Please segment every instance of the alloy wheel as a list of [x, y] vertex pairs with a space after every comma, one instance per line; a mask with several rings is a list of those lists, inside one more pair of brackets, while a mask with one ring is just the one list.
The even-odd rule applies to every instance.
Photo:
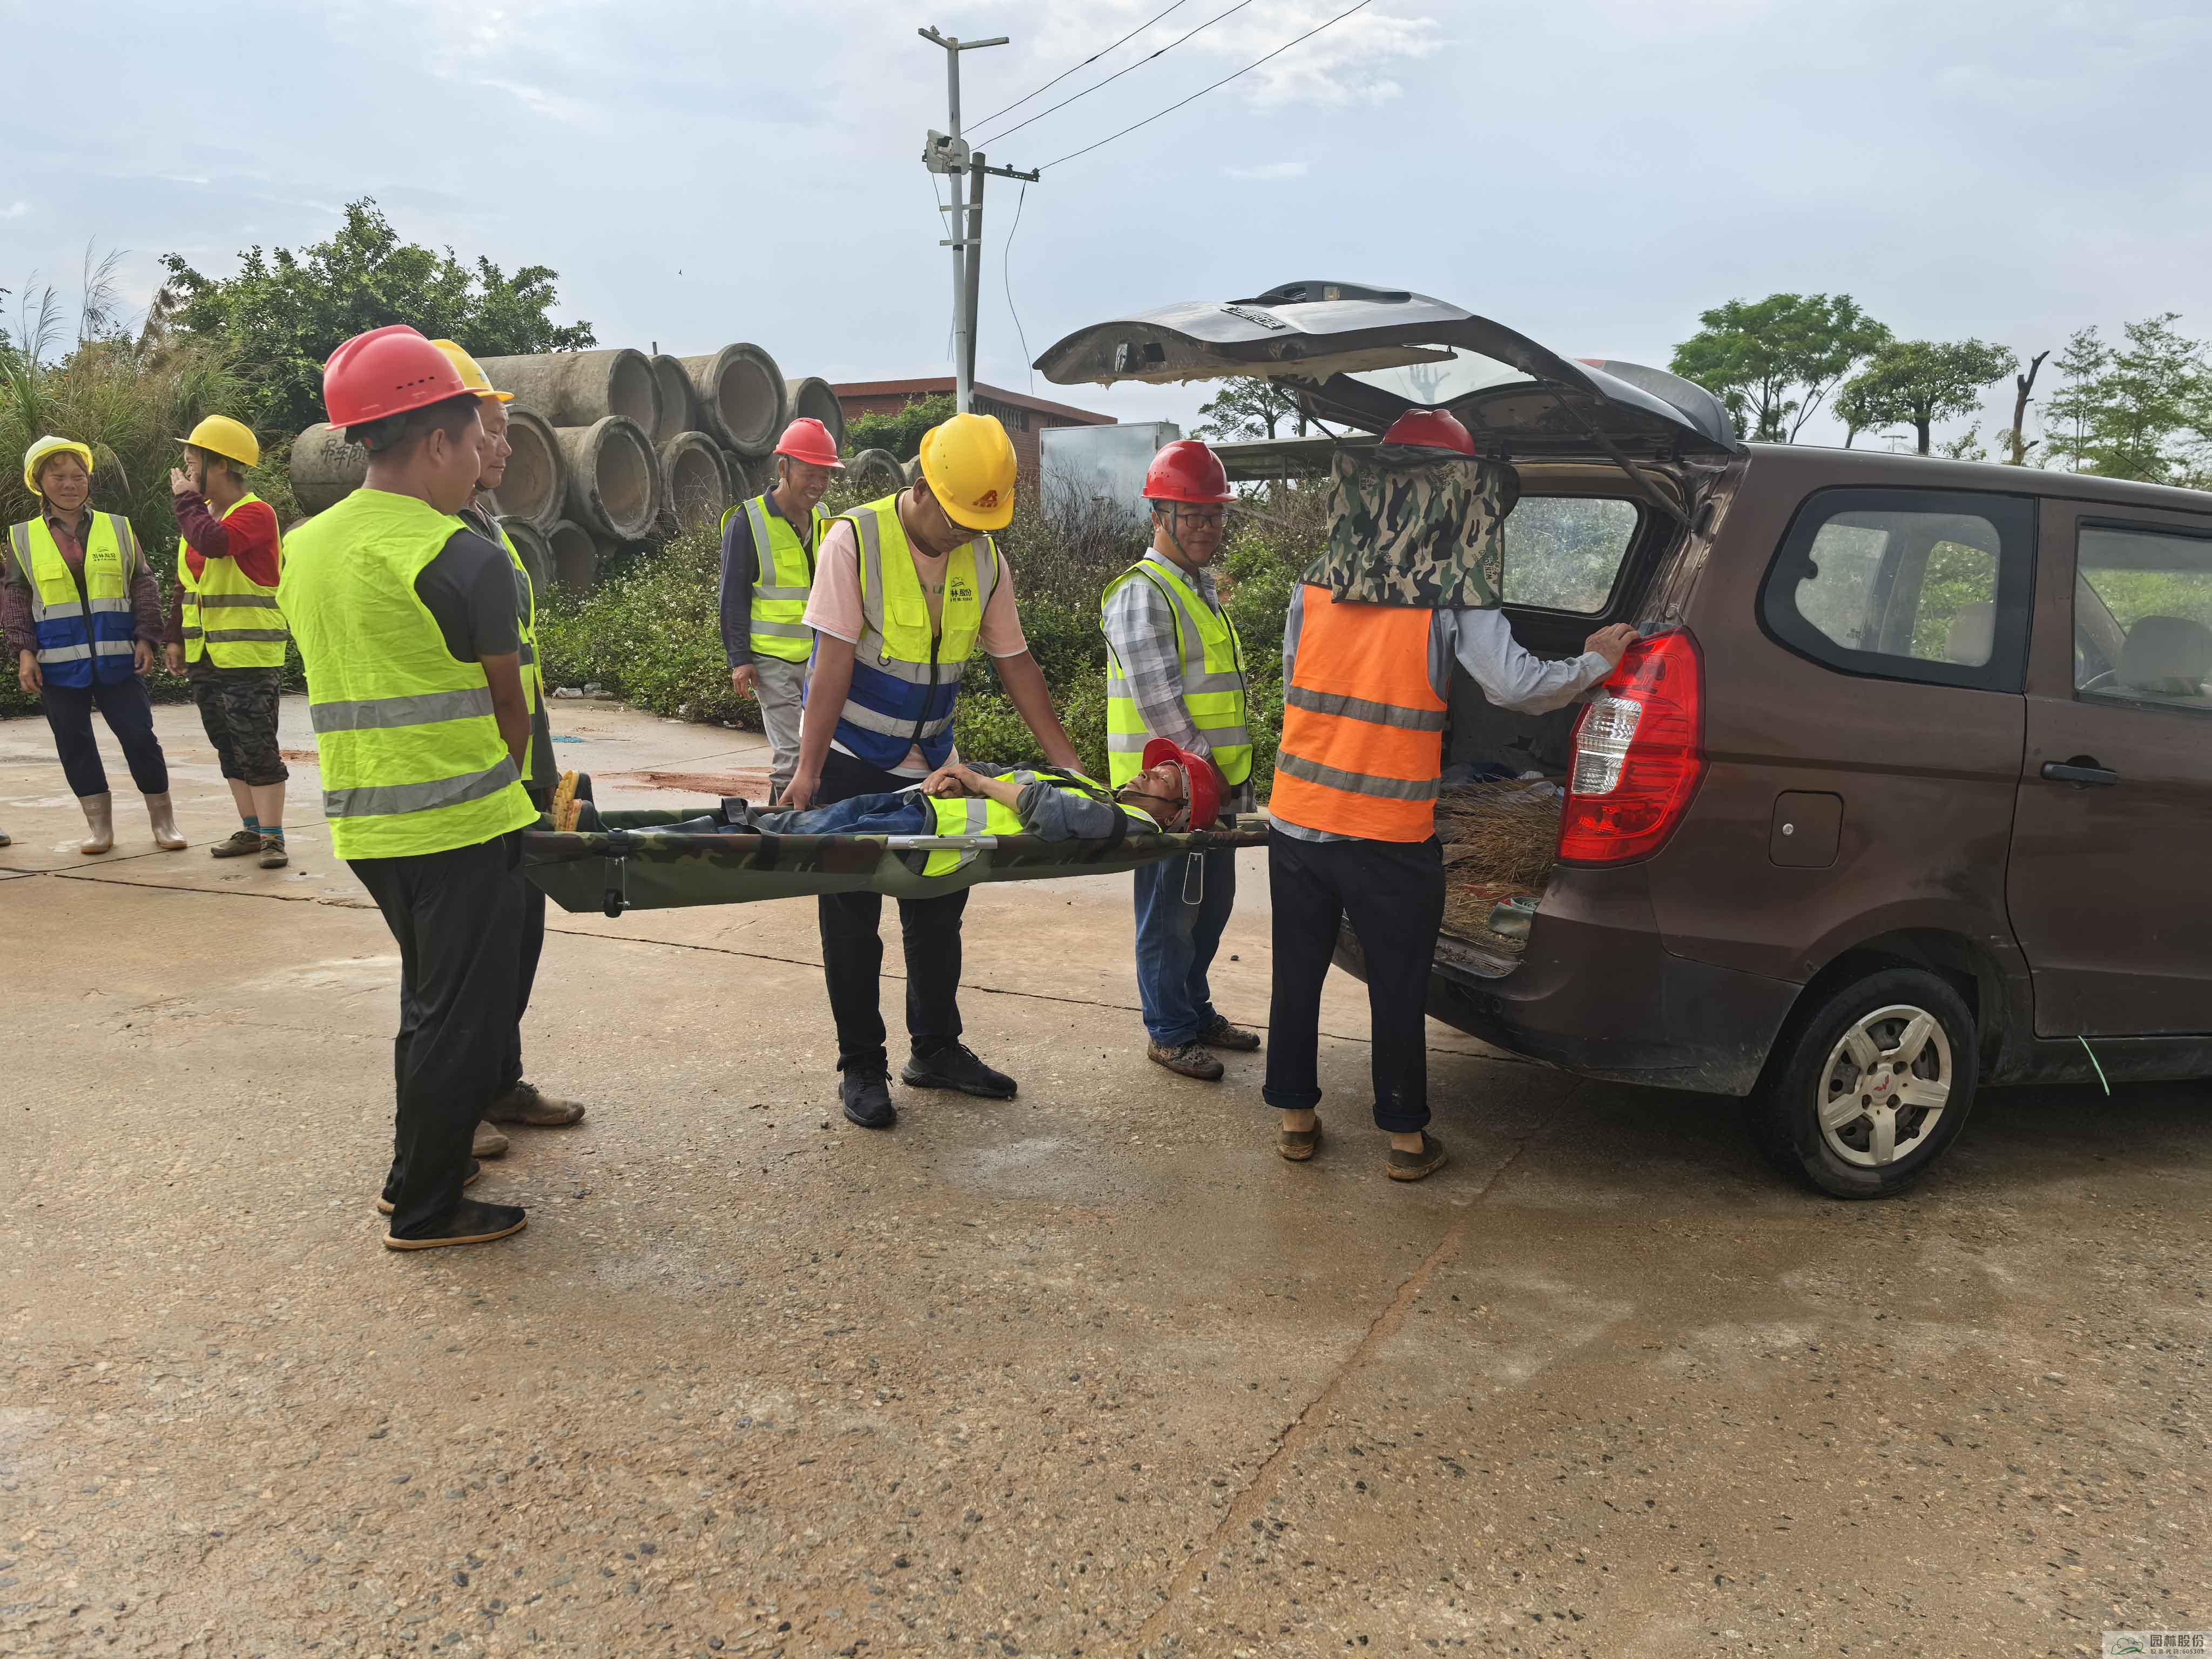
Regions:
[[1911, 1154], [1927, 1140], [1947, 1107], [1954, 1075], [1951, 1045], [1940, 1019], [1925, 1010], [1908, 1005], [1894, 1005], [1875, 1010], [1858, 1019], [1833, 1047], [1821, 1072], [1818, 1107], [1821, 1133], [1831, 1152], [1847, 1163], [1869, 1169], [1888, 1165]]

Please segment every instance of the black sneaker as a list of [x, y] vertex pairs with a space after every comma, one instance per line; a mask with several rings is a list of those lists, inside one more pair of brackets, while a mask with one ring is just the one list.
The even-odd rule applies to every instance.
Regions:
[[[386, 1184], [376, 1204], [377, 1212], [386, 1216], [393, 1214], [396, 1209], [396, 1194], [388, 1176]], [[477, 1182], [483, 1174], [482, 1162], [472, 1157], [469, 1162], [462, 1185], [465, 1188]]]
[[1006, 1100], [1017, 1095], [1016, 1080], [987, 1065], [963, 1043], [954, 1042], [928, 1055], [915, 1054], [902, 1069], [902, 1082], [915, 1087], [951, 1090], [985, 1098]]
[[488, 1204], [464, 1199], [449, 1216], [423, 1234], [403, 1237], [387, 1232], [383, 1243], [392, 1250], [416, 1250], [487, 1243], [518, 1233], [526, 1224], [526, 1212], [521, 1206]]
[[841, 1088], [845, 1117], [857, 1126], [870, 1129], [889, 1129], [896, 1123], [896, 1112], [888, 1091], [888, 1075], [885, 1070], [861, 1071], [848, 1070], [842, 1076]]

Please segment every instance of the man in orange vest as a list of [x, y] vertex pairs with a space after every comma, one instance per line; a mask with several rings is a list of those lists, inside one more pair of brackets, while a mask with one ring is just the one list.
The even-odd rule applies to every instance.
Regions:
[[1391, 427], [1375, 458], [1394, 499], [1447, 502], [1433, 537], [1423, 523], [1412, 549], [1354, 534], [1349, 560], [1326, 555], [1291, 598], [1282, 653], [1285, 710], [1271, 801], [1270, 868], [1273, 969], [1265, 1102], [1282, 1113], [1278, 1152], [1290, 1161], [1310, 1160], [1319, 1144], [1317, 1060], [1320, 997], [1343, 918], [1349, 918], [1367, 962], [1375, 1124], [1389, 1137], [1385, 1170], [1393, 1180], [1419, 1181], [1447, 1161], [1443, 1143], [1426, 1132], [1425, 1007], [1446, 890], [1435, 821], [1452, 665], [1464, 668], [1494, 707], [1533, 715], [1564, 707], [1608, 675], [1637, 636], [1625, 624], [1599, 629], [1579, 657], [1562, 662], [1540, 661], [1519, 647], [1497, 601], [1498, 576], [1468, 552], [1494, 544], [1509, 501], [1504, 470], [1478, 460], [1466, 427], [1447, 413], [1411, 411]]

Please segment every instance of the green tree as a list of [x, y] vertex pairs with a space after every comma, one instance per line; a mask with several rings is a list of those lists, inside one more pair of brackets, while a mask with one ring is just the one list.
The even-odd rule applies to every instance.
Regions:
[[2212, 367], [2207, 367], [2204, 343], [2189, 338], [2174, 328], [2179, 313], [2170, 313], [2124, 325], [2125, 345], [2107, 345], [2093, 326], [2075, 332], [2057, 364], [2065, 385], [2046, 404], [2046, 457], [2071, 469], [2114, 477], [2161, 483], [2194, 475], [2212, 433]]
[[267, 433], [292, 434], [322, 418], [321, 367], [336, 346], [359, 332], [396, 323], [409, 324], [429, 337], [455, 338], [477, 356], [490, 356], [581, 349], [596, 343], [590, 323], [556, 324], [547, 313], [557, 301], [555, 270], [531, 264], [507, 275], [486, 258], [465, 265], [449, 247], [441, 253], [403, 241], [372, 198], [348, 204], [342, 225], [330, 239], [300, 250], [251, 248], [242, 254], [237, 276], [217, 280], [203, 276], [175, 253], [163, 258], [169, 273], [164, 301], [156, 307], [167, 330], [184, 337], [221, 343], [252, 391], [253, 422]]
[[1880, 346], [1839, 392], [1835, 411], [1855, 434], [1854, 419], [1861, 428], [1907, 423], [1916, 429], [1918, 454], [1929, 454], [1933, 422], [1971, 414], [1980, 406], [1984, 388], [2019, 368], [2016, 356], [2005, 348], [1970, 338], [1958, 342], [1893, 341]]
[[1194, 435], [1226, 441], [1274, 439], [1281, 424], [1291, 423], [1297, 436], [1308, 436], [1310, 430], [1326, 431], [1297, 406], [1288, 392], [1270, 378], [1251, 377], [1226, 380], [1215, 397], [1200, 407], [1200, 421], [1194, 428]]
[[1723, 401], [1741, 430], [1757, 441], [1790, 442], [1851, 368], [1891, 339], [1889, 329], [1867, 315], [1850, 295], [1776, 294], [1757, 301], [1733, 301], [1700, 314], [1700, 331], [1676, 346], [1671, 362], [1672, 371], [1704, 386]]
[[916, 399], [892, 413], [865, 415], [847, 422], [843, 453], [849, 457], [870, 447], [889, 450], [902, 462], [915, 459], [921, 437], [932, 428], [951, 418], [955, 412], [953, 397], [947, 392]]

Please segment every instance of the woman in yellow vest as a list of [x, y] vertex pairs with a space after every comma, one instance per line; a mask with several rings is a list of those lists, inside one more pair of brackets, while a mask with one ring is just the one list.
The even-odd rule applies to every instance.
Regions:
[[278, 599], [303, 659], [331, 844], [376, 901], [400, 950], [402, 1019], [395, 1043], [396, 1150], [379, 1206], [391, 1218], [386, 1245], [402, 1251], [483, 1243], [520, 1231], [526, 1218], [521, 1207], [471, 1201], [462, 1190], [479, 1172], [469, 1150], [475, 1128], [495, 1098], [517, 1012], [523, 904], [518, 831], [538, 817], [520, 781], [531, 732], [507, 556], [454, 517], [476, 492], [484, 440], [477, 401], [446, 355], [411, 328], [393, 325], [346, 341], [325, 366], [324, 395], [331, 422], [369, 454], [365, 484], [291, 532]]
[[172, 504], [181, 532], [166, 650], [170, 672], [185, 676], [241, 819], [241, 829], [210, 849], [216, 858], [257, 856], [261, 868], [277, 869], [288, 864], [283, 824], [287, 768], [277, 744], [281, 683], [288, 637], [276, 599], [281, 569], [281, 534], [276, 511], [246, 488], [245, 471], [259, 463], [259, 444], [248, 427], [224, 416], [203, 418], [185, 441], [185, 463], [171, 473]]
[[[1118, 787], [1137, 773], [1148, 744], [1162, 738], [1208, 759], [1219, 773], [1230, 812], [1252, 811], [1252, 751], [1242, 644], [1207, 567], [1223, 542], [1227, 504], [1234, 499], [1221, 460], [1202, 441], [1183, 439], [1161, 448], [1148, 469], [1143, 495], [1152, 502], [1153, 544], [1142, 560], [1109, 585], [1102, 599], [1102, 626], [1108, 641], [1108, 739], [1110, 781]], [[1218, 1081], [1224, 1070], [1214, 1050], [1251, 1052], [1261, 1047], [1258, 1034], [1233, 1024], [1212, 1006], [1207, 975], [1234, 905], [1236, 851], [1222, 849], [1139, 867], [1133, 874], [1138, 978], [1151, 1061], [1188, 1078]]]
[[106, 854], [114, 845], [112, 795], [90, 723], [96, 708], [122, 748], [132, 777], [144, 798], [156, 846], [178, 851], [188, 844], [175, 824], [167, 769], [143, 677], [153, 670], [161, 628], [158, 586], [127, 518], [89, 507], [94, 453], [85, 443], [48, 435], [32, 444], [24, 459], [25, 486], [41, 501], [40, 516], [10, 526], [0, 566], [0, 628], [16, 649], [19, 684], [27, 695], [40, 696], [68, 781], [87, 820], [88, 832], [79, 850], [88, 854]]

